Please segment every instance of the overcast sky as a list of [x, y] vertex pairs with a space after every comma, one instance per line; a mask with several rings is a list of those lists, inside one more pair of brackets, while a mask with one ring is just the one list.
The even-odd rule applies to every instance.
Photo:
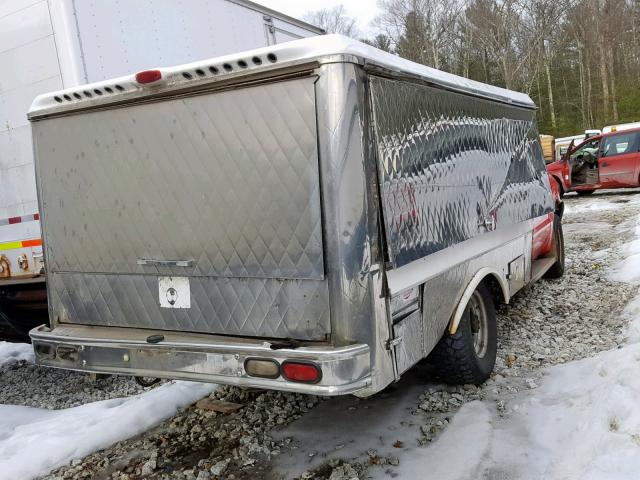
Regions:
[[253, 0], [256, 2], [296, 18], [302, 18], [305, 13], [309, 11], [319, 10], [323, 8], [330, 8], [342, 4], [344, 5], [349, 15], [357, 19], [359, 31], [364, 34], [368, 33], [370, 21], [378, 14], [376, 0]]

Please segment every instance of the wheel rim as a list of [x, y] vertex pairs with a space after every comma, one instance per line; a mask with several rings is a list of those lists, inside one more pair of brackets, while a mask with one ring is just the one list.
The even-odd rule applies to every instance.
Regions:
[[469, 311], [471, 331], [472, 334], [474, 350], [478, 358], [483, 358], [487, 352], [488, 344], [488, 326], [487, 313], [482, 299], [479, 293], [476, 290], [469, 301]]

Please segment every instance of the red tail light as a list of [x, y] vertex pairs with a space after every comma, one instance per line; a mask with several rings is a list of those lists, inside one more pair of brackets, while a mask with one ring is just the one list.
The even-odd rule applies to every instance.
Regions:
[[140, 72], [135, 75], [136, 82], [140, 84], [147, 84], [156, 82], [162, 79], [162, 75], [161, 71], [157, 70], [149, 70]]
[[310, 362], [286, 361], [281, 365], [282, 374], [287, 380], [296, 382], [307, 383], [318, 383], [321, 379], [322, 376], [319, 367]]

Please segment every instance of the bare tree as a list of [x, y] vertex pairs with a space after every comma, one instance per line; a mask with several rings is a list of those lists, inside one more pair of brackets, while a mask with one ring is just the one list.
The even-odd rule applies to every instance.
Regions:
[[442, 68], [442, 62], [450, 57], [447, 47], [454, 43], [456, 35], [455, 28], [457, 19], [462, 10], [462, 2], [458, 0], [380, 0], [379, 4], [383, 13], [373, 22], [390, 39], [399, 55], [438, 68]]
[[[550, 122], [553, 130], [557, 130], [556, 106], [551, 69], [554, 61], [560, 50], [565, 37], [564, 29], [559, 28], [568, 11], [570, 4], [563, 0], [533, 0], [525, 3], [525, 20], [524, 25], [526, 29], [525, 42], [536, 42], [539, 47], [538, 51], [533, 53], [539, 60], [534, 65], [542, 64], [546, 81], [547, 95]], [[529, 70], [529, 74], [537, 75], [539, 69], [537, 66]]]
[[330, 8], [326, 8], [305, 14], [303, 18], [306, 21], [323, 29], [328, 33], [335, 33], [344, 35], [355, 38], [359, 34], [356, 23], [356, 19], [347, 15], [344, 5], [340, 5], [329, 9]]
[[541, 107], [538, 116], [541, 130], [554, 134], [573, 134], [585, 128], [600, 128], [609, 122], [640, 121], [640, 90], [637, 86], [640, 79], [640, 0], [378, 0], [381, 13], [374, 23], [381, 38], [371, 39], [369, 43], [415, 61], [481, 81], [529, 93]]

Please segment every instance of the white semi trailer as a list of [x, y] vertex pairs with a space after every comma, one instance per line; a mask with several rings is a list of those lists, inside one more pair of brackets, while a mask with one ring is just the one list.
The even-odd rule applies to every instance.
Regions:
[[[279, 43], [323, 33], [321, 29], [245, 0], [191, 0], [185, 3], [172, 0], [99, 1], [79, 0], [0, 0], [0, 164], [0, 326], [5, 334], [23, 334], [46, 318], [46, 295], [43, 254], [30, 129], [26, 114], [31, 103], [38, 94], [99, 81], [158, 66], [171, 65]], [[84, 96], [99, 96], [88, 90], [78, 93]]]

